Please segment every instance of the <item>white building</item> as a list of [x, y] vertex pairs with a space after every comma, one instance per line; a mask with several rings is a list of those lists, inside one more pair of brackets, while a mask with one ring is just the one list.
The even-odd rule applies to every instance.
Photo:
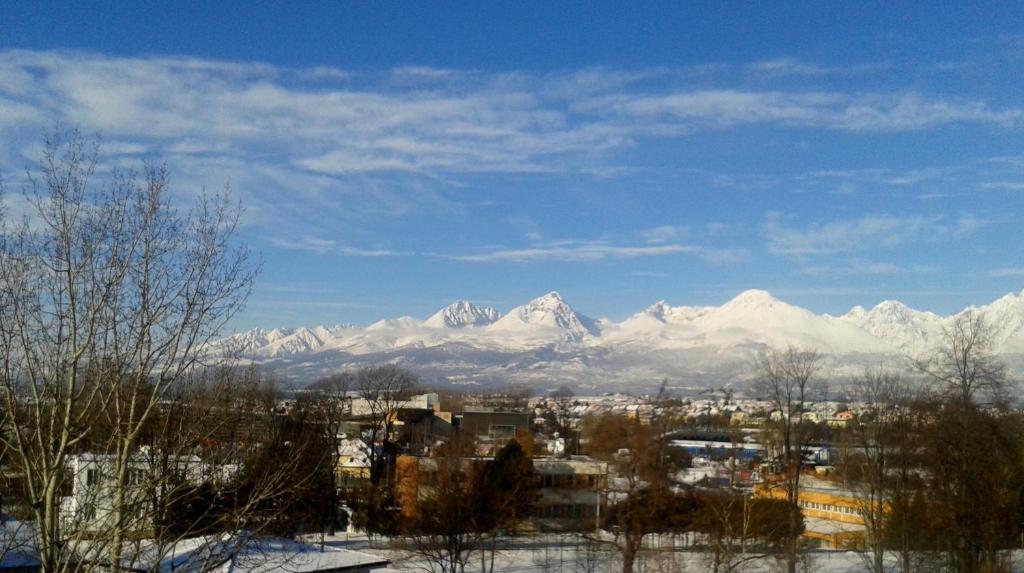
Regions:
[[[126, 487], [124, 493], [131, 529], [144, 530], [149, 527], [153, 507], [160, 502], [161, 496], [176, 484], [188, 483], [197, 485], [205, 481], [222, 484], [237, 472], [237, 466], [232, 464], [218, 465], [207, 463], [196, 455], [157, 456], [154, 450], [143, 448], [133, 454], [127, 463]], [[69, 457], [68, 468], [71, 478], [70, 493], [61, 499], [61, 517], [66, 531], [96, 531], [109, 527], [114, 517], [114, 502], [117, 489], [116, 456], [109, 454], [82, 453]]]

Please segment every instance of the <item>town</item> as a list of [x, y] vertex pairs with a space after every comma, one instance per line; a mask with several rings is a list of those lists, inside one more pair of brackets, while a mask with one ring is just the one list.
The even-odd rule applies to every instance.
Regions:
[[1024, 3], [688, 2], [468, 2], [0, 0], [0, 573], [1010, 573], [1024, 570], [1024, 76]]

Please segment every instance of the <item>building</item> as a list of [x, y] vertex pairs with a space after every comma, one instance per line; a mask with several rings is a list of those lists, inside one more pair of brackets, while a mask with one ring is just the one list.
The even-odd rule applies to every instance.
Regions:
[[369, 447], [362, 440], [344, 438], [339, 441], [337, 455], [337, 464], [335, 470], [336, 483], [339, 489], [349, 489], [366, 483], [370, 477]]
[[541, 530], [592, 530], [599, 526], [601, 510], [606, 504], [604, 493], [607, 489], [608, 473], [608, 464], [583, 456], [573, 456], [568, 459], [534, 459], [534, 466], [541, 478], [540, 498], [537, 503], [534, 516], [535, 526]]
[[857, 418], [856, 414], [854, 412], [847, 410], [834, 413], [827, 421], [827, 424], [831, 427], [840, 428], [844, 428], [852, 426], [856, 422]]
[[[865, 525], [859, 509], [859, 502], [853, 493], [834, 482], [803, 474], [800, 479], [800, 488], [797, 502], [805, 519], [805, 529], [804, 536], [826, 547], [841, 549], [863, 549], [865, 542]], [[783, 482], [776, 480], [767, 480], [755, 487], [754, 495], [778, 499], [787, 499], [787, 494]]]
[[[236, 473], [238, 466], [234, 464], [214, 464], [205, 462], [196, 455], [160, 456], [156, 450], [144, 448], [135, 452], [127, 461], [126, 485], [124, 495], [130, 528], [138, 532], [144, 532], [151, 528], [152, 509], [160, 500], [161, 487], [175, 482], [196, 484], [207, 482], [215, 484], [224, 483]], [[117, 486], [116, 471], [117, 456], [108, 454], [83, 453], [69, 457], [68, 470], [71, 478], [69, 490], [61, 501], [61, 517], [65, 531], [74, 532], [107, 530], [115, 517], [114, 498]]]
[[496, 450], [504, 445], [510, 440], [518, 437], [522, 438], [532, 434], [530, 414], [526, 412], [497, 411], [487, 408], [475, 408], [465, 410], [458, 421], [459, 431], [475, 437], [479, 445], [479, 454], [486, 456], [494, 454]]
[[[536, 458], [532, 460], [540, 478], [539, 498], [529, 524], [535, 529], [550, 531], [591, 530], [598, 525], [602, 509], [606, 504], [604, 492], [607, 488], [608, 467], [606, 463], [596, 461], [584, 456], [573, 456], [569, 459]], [[399, 456], [396, 462], [396, 496], [405, 519], [414, 519], [419, 510], [418, 503], [428, 495], [438, 469], [438, 461], [433, 458], [406, 456]], [[477, 463], [485, 463], [489, 458], [460, 458], [460, 463], [467, 466]]]
[[461, 431], [470, 433], [480, 439], [486, 439], [506, 441], [515, 437], [521, 432], [530, 432], [530, 415], [525, 412], [517, 412], [497, 411], [490, 409], [467, 409], [461, 416], [459, 427]]

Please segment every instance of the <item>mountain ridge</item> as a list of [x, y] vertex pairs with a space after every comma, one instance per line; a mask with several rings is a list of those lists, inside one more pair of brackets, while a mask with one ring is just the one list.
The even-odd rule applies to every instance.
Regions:
[[509, 310], [506, 314], [461, 299], [453, 302], [423, 321], [409, 316], [380, 320], [364, 328], [349, 325], [264, 329], [256, 328], [230, 336], [218, 345], [233, 347], [253, 362], [273, 364], [289, 377], [303, 377], [355, 365], [383, 361], [404, 362], [440, 380], [454, 381], [484, 377], [491, 381], [558, 380], [599, 384], [604, 379], [625, 381], [627, 377], [669, 376], [685, 381], [718, 379], [738, 370], [759, 349], [790, 344], [816, 349], [830, 357], [838, 371], [855, 370], [855, 365], [918, 356], [939, 341], [944, 328], [963, 312], [980, 313], [995, 329], [995, 349], [1003, 354], [1024, 356], [1024, 293], [1010, 293], [986, 305], [969, 307], [948, 316], [913, 309], [899, 301], [885, 300], [868, 309], [858, 305], [839, 316], [819, 314], [784, 301], [763, 290], [751, 289], [742, 292], [720, 306], [673, 306], [663, 299], [620, 321], [596, 320], [578, 312], [555, 290]]

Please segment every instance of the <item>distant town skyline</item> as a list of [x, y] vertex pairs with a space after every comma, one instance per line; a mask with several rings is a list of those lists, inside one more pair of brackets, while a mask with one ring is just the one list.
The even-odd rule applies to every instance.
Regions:
[[246, 310], [231, 328], [372, 322], [405, 314], [425, 318], [456, 298], [505, 310], [555, 289], [586, 315], [620, 320], [662, 298], [674, 305], [720, 305], [745, 289], [762, 289], [809, 310], [839, 314], [889, 298], [944, 315], [1024, 289], [1024, 73], [1024, 9], [1013, 3], [978, 3], [956, 7], [843, 4], [725, 5], [719, 3], [564, 6], [535, 2], [476, 5], [302, 3], [291, 6], [71, 3], [59, 8], [30, 2], [4, 2], [0, 15], [0, 173], [11, 196], [21, 189], [45, 131], [58, 123], [102, 136], [103, 166], [139, 166], [144, 159], [167, 162], [174, 192], [183, 198], [228, 184], [247, 208], [242, 238], [263, 256], [263, 269]]

